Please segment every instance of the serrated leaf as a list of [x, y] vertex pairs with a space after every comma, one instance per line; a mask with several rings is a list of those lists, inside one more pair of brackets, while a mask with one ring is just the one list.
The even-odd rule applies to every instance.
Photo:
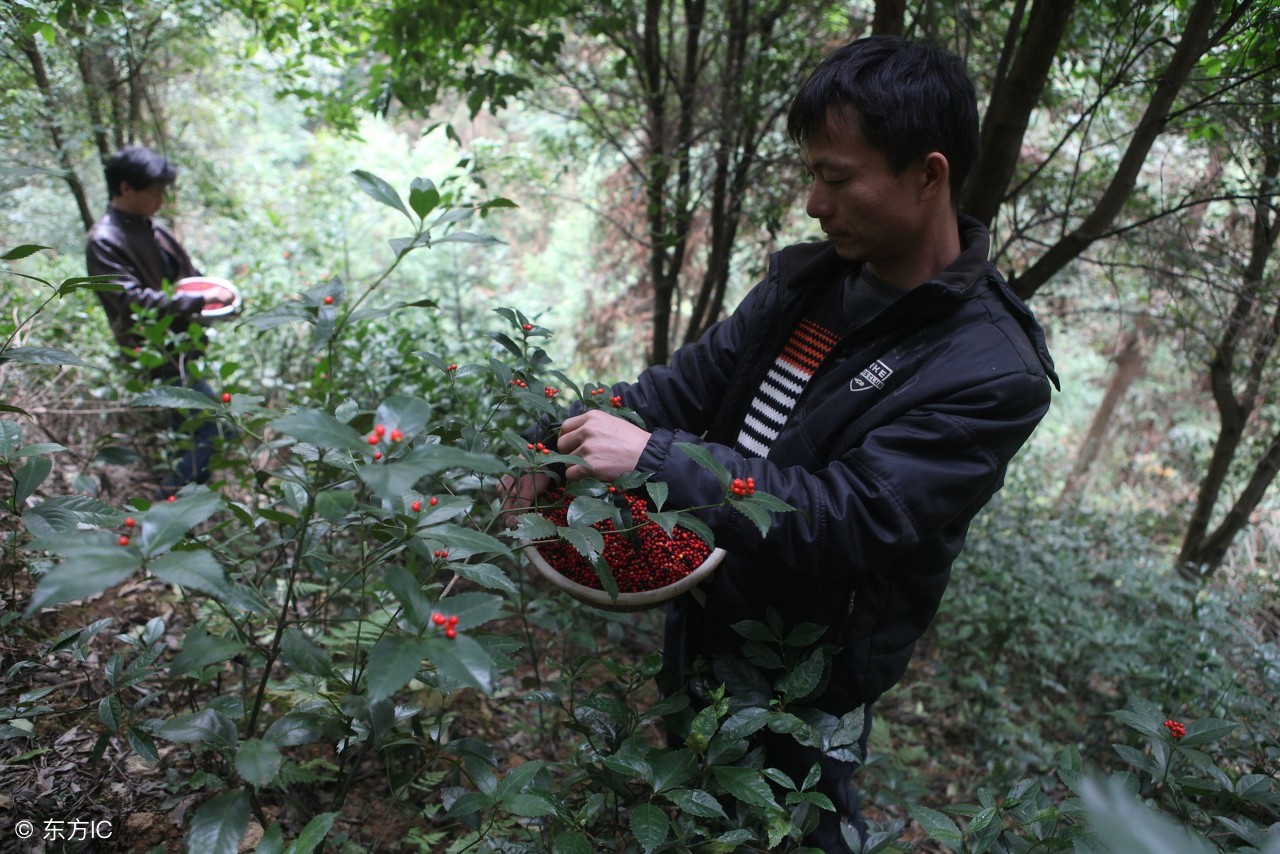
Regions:
[[190, 551], [170, 551], [149, 563], [148, 568], [156, 577], [169, 584], [203, 592], [222, 602], [230, 595], [231, 585], [213, 553], [205, 549]]
[[678, 442], [674, 445], [682, 451], [700, 466], [712, 472], [724, 488], [728, 487], [732, 478], [727, 468], [714, 457], [709, 450], [698, 444], [687, 442]]
[[246, 782], [258, 788], [269, 785], [278, 777], [283, 761], [283, 757], [278, 747], [273, 743], [259, 739], [253, 739], [243, 743], [237, 751], [235, 761], [236, 771]]
[[30, 545], [33, 551], [51, 551], [64, 557], [65, 561], [52, 568], [41, 580], [25, 612], [31, 614], [43, 608], [93, 595], [115, 586], [141, 568], [141, 559], [136, 551], [119, 547], [113, 537], [100, 532], [87, 535], [70, 534], [35, 541]]
[[719, 801], [712, 794], [700, 789], [677, 789], [663, 794], [668, 798], [683, 812], [702, 818], [728, 818]]
[[183, 539], [191, 529], [202, 523], [224, 507], [221, 497], [208, 489], [203, 488], [179, 496], [173, 501], [160, 502], [154, 505], [138, 519], [139, 532], [137, 544], [144, 554], [154, 558], [166, 552]]
[[328, 652], [319, 646], [297, 627], [289, 626], [282, 634], [280, 651], [282, 660], [291, 668], [301, 672], [326, 678], [332, 673], [333, 665]]
[[409, 218], [409, 213], [397, 191], [385, 180], [373, 174], [363, 170], [353, 170], [352, 174], [362, 190], [371, 197], [382, 204], [397, 210]]
[[247, 792], [239, 790], [226, 792], [216, 796], [200, 807], [192, 818], [191, 827], [186, 839], [186, 850], [195, 854], [236, 854], [239, 844], [247, 829], [251, 804]]
[[91, 367], [91, 365], [68, 351], [56, 348], [27, 346], [19, 346], [0, 350], [0, 363], [13, 362], [28, 364]]
[[195, 672], [211, 664], [222, 662], [244, 651], [247, 647], [241, 642], [215, 635], [208, 635], [204, 621], [200, 621], [193, 625], [184, 638], [181, 650], [170, 664], [169, 673], [174, 676], [180, 676]]
[[81, 495], [66, 495], [53, 497], [25, 510], [23, 514], [23, 522], [33, 535], [41, 538], [76, 531], [83, 524], [99, 527], [112, 527], [120, 521], [121, 515], [113, 506], [97, 499]]
[[739, 800], [754, 806], [778, 809], [769, 785], [758, 770], [729, 766], [715, 766], [712, 770], [717, 782], [731, 795]]
[[963, 835], [954, 821], [944, 814], [919, 804], [908, 804], [908, 810], [912, 816], [922, 827], [931, 839], [942, 842], [950, 846], [955, 846], [963, 843]]
[[317, 848], [327, 837], [338, 814], [334, 812], [326, 812], [314, 816], [307, 824], [297, 838], [287, 849], [286, 854], [309, 854]]
[[52, 469], [52, 460], [48, 457], [40, 456], [28, 459], [14, 474], [14, 487], [13, 502], [14, 506], [22, 506], [46, 480]]
[[129, 405], [133, 407], [150, 407], [184, 409], [216, 409], [221, 405], [211, 397], [195, 389], [178, 386], [161, 386], [141, 392]]
[[377, 642], [370, 653], [366, 673], [368, 694], [371, 701], [386, 699], [405, 686], [420, 668], [427, 653], [426, 641], [399, 635], [386, 635]]
[[465, 685], [487, 693], [492, 693], [492, 677], [493, 663], [488, 653], [473, 639], [463, 634], [459, 634], [451, 640], [435, 634], [425, 640], [431, 659], [439, 672]]
[[644, 852], [654, 851], [665, 841], [670, 829], [670, 822], [664, 812], [656, 806], [651, 804], [640, 804], [633, 812], [630, 819], [630, 829]]
[[286, 415], [270, 423], [270, 427], [279, 432], [324, 449], [337, 448], [351, 450], [367, 448], [366, 439], [349, 426], [338, 421], [327, 413], [313, 409], [307, 409]]

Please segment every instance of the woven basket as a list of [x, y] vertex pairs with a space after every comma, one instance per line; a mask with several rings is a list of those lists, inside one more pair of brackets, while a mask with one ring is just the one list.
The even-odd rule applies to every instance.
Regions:
[[547, 563], [535, 546], [530, 543], [522, 552], [545, 579], [577, 600], [604, 610], [620, 612], [634, 612], [662, 606], [668, 601], [688, 591], [701, 600], [702, 594], [697, 586], [710, 578], [725, 556], [724, 549], [715, 548], [703, 562], [688, 575], [673, 583], [653, 590], [634, 592], [620, 592], [616, 600], [603, 590], [585, 586], [567, 578]]

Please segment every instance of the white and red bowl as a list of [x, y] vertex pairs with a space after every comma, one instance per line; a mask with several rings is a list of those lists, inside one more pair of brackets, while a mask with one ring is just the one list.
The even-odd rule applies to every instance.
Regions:
[[239, 313], [242, 305], [242, 295], [232, 282], [226, 279], [212, 276], [197, 276], [180, 279], [175, 285], [176, 292], [184, 295], [205, 294], [220, 287], [228, 290], [233, 296], [231, 303], [210, 299], [202, 310], [199, 318], [201, 322], [209, 322], [224, 319]]

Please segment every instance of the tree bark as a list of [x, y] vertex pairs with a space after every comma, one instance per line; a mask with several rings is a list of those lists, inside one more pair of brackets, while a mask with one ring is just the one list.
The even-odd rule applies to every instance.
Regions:
[[905, 32], [906, 0], [876, 0], [875, 4], [872, 31], [873, 35], [883, 35], [902, 36]]
[[1125, 335], [1116, 357], [1115, 366], [1102, 401], [1096, 411], [1077, 455], [1072, 471], [1067, 477], [1057, 503], [1059, 509], [1078, 501], [1083, 494], [1088, 476], [1102, 449], [1111, 421], [1126, 393], [1136, 379], [1144, 373], [1146, 358], [1145, 335], [1145, 324], [1140, 322]]
[[[997, 78], [982, 126], [980, 157], [968, 179], [962, 208], [989, 226], [1011, 185], [1018, 162], [1024, 137], [1032, 114], [1039, 102], [1072, 13], [1075, 0], [1036, 0], [1031, 9], [1026, 28], [1008, 74]], [[1016, 14], [1010, 21], [1011, 31], [1021, 24]], [[1005, 43], [1016, 36], [1011, 32]]]
[[35, 82], [43, 100], [47, 113], [48, 128], [62, 172], [61, 176], [71, 191], [86, 231], [92, 227], [95, 219], [89, 207], [84, 187], [76, 171], [66, 144], [62, 128], [58, 118], [58, 103], [38, 45], [34, 38], [24, 36], [19, 39], [19, 46], [30, 62]]
[[[1200, 484], [1178, 558], [1177, 571], [1189, 580], [1200, 581], [1212, 576], [1219, 568], [1235, 536], [1243, 529], [1280, 469], [1280, 430], [1272, 435], [1266, 451], [1256, 464], [1246, 485], [1212, 533], [1209, 526], [1224, 489], [1232, 465], [1242, 445], [1248, 420], [1259, 406], [1264, 373], [1280, 336], [1280, 308], [1273, 293], [1266, 288], [1265, 271], [1274, 249], [1280, 222], [1274, 196], [1280, 169], [1280, 155], [1273, 148], [1265, 158], [1256, 198], [1249, 259], [1242, 274], [1242, 285], [1210, 365], [1211, 390], [1219, 412], [1220, 427], [1209, 465]], [[1241, 391], [1236, 394], [1238, 353], [1250, 327], [1258, 329], [1258, 337], [1248, 355]], [[1270, 311], [1265, 326], [1250, 320]]]

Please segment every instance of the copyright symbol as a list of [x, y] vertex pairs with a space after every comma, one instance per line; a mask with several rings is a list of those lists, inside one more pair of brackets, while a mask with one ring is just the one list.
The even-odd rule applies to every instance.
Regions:
[[34, 827], [31, 821], [24, 819], [18, 821], [14, 826], [14, 831], [17, 836], [22, 839], [30, 838], [34, 832]]

